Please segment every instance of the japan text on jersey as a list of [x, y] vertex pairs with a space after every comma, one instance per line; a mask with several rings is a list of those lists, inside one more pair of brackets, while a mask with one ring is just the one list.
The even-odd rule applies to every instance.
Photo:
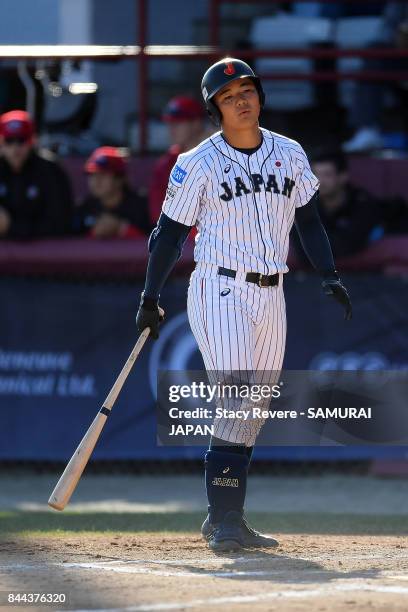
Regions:
[[266, 184], [261, 174], [255, 173], [251, 173], [245, 181], [246, 177], [236, 176], [233, 177], [233, 189], [231, 189], [231, 184], [225, 181], [221, 182], [221, 186], [225, 192], [220, 194], [220, 198], [226, 202], [231, 200], [235, 197], [242, 197], [242, 195], [251, 193], [252, 190], [255, 193], [259, 193], [263, 190], [267, 192], [272, 192], [276, 194], [282, 193], [286, 197], [290, 198], [295, 181], [285, 175], [283, 185], [279, 185], [277, 179], [276, 174], [268, 174]]
[[289, 247], [289, 233], [294, 221], [295, 209], [308, 203], [318, 187], [318, 181], [312, 172], [305, 153], [297, 142], [262, 128], [262, 142], [260, 147], [250, 155], [239, 151], [228, 144], [219, 132], [188, 152], [180, 155], [170, 177], [170, 184], [177, 189], [169, 189], [163, 207], [163, 212], [172, 219], [189, 226], [196, 225], [198, 230], [195, 249], [195, 260], [236, 270], [251, 271], [269, 274], [287, 271], [286, 261]]

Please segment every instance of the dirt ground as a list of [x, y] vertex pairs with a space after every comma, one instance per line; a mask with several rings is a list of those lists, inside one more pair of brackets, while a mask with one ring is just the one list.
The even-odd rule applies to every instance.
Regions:
[[[277, 530], [272, 534], [281, 542], [278, 549], [216, 555], [209, 550], [197, 531], [204, 504], [201, 478], [84, 477], [67, 512], [59, 513], [46, 508], [46, 500], [55, 483], [55, 475], [18, 478], [0, 475], [0, 610], [145, 611], [189, 610], [222, 611], [336, 612], [408, 610], [408, 528], [407, 483], [403, 480], [388, 481], [366, 477], [278, 478], [253, 478], [250, 504], [254, 519], [266, 530]], [[66, 604], [6, 606], [7, 592], [64, 593]], [[189, 525], [183, 520], [182, 509], [190, 519]], [[196, 508], [202, 511], [187, 515]]]
[[[210, 552], [198, 536], [181, 534], [173, 535], [152, 534], [78, 535], [16, 537], [0, 543], [1, 590], [4, 598], [5, 591], [66, 593], [67, 604], [47, 608], [75, 610], [97, 609], [144, 610], [187, 610], [191, 608], [230, 611], [250, 610], [275, 611], [326, 611], [335, 612], [356, 610], [385, 611], [408, 609], [408, 543], [402, 536], [335, 536], [278, 534], [280, 546], [275, 552], [263, 551], [217, 555]], [[14, 610], [29, 609], [13, 605]], [[29, 606], [31, 610], [45, 607]]]

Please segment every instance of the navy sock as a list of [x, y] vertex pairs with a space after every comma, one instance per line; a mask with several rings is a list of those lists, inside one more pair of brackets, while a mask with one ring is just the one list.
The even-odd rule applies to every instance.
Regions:
[[221, 521], [227, 512], [233, 510], [242, 513], [246, 494], [246, 489], [248, 466], [249, 462], [247, 454], [240, 454], [233, 452], [227, 452], [219, 450], [208, 450], [205, 456], [205, 479], [207, 495], [209, 506], [209, 521], [213, 524]]

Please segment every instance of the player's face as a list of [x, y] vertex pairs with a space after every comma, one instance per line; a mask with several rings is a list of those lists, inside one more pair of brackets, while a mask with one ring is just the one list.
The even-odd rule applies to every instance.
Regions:
[[312, 164], [312, 169], [314, 173], [320, 181], [320, 195], [324, 198], [329, 198], [335, 196], [343, 189], [345, 184], [347, 181], [347, 174], [338, 170], [333, 162], [329, 161], [322, 161]]
[[103, 172], [97, 172], [88, 175], [88, 184], [89, 190], [92, 195], [97, 198], [102, 199], [108, 198], [117, 192], [120, 187], [122, 183], [121, 179], [111, 173]]
[[27, 141], [23, 139], [13, 138], [7, 139], [2, 139], [2, 153], [4, 157], [13, 169], [19, 171], [24, 164], [30, 152], [32, 147], [31, 142]]
[[214, 97], [214, 101], [222, 115], [222, 125], [234, 129], [245, 129], [257, 123], [260, 111], [260, 105], [258, 92], [253, 82], [250, 78], [236, 79], [220, 90]]

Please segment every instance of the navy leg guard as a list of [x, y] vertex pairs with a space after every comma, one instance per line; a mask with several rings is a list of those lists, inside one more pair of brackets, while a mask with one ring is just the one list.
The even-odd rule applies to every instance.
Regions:
[[254, 447], [247, 447], [241, 444], [236, 444], [229, 442], [223, 440], [212, 436], [210, 441], [210, 445], [209, 450], [234, 453], [241, 454], [246, 454], [250, 463], [253, 453]]
[[205, 478], [207, 495], [209, 506], [209, 523], [214, 524], [220, 522], [228, 511], [233, 510], [242, 513], [246, 494], [247, 475], [249, 462], [247, 454], [240, 454], [228, 452], [224, 452], [220, 450], [208, 450], [205, 456]]

